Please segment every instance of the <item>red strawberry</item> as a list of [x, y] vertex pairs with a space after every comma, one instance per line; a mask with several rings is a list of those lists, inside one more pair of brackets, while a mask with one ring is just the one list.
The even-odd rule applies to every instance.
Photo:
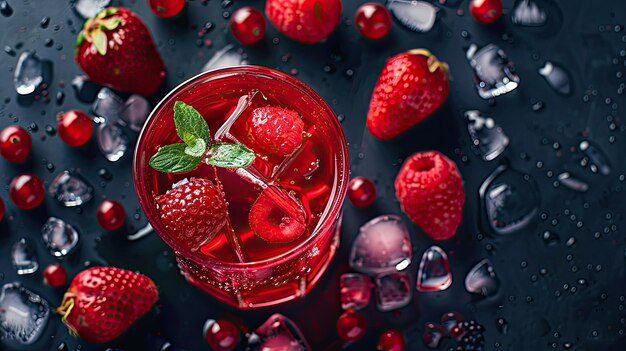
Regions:
[[202, 244], [213, 239], [226, 223], [227, 208], [221, 192], [210, 180], [199, 178], [191, 178], [187, 181], [181, 182], [172, 189], [167, 191], [166, 194], [160, 195], [155, 198], [162, 222], [168, 230], [167, 234], [180, 244], [190, 248], [195, 249]]
[[416, 49], [398, 55], [390, 59], [385, 66], [374, 89], [367, 118], [367, 125], [371, 134], [381, 140], [390, 140], [405, 132], [416, 125], [429, 116], [443, 104], [449, 95], [449, 86], [447, 73], [448, 67], [425, 49]]
[[284, 108], [267, 106], [254, 109], [250, 118], [247, 123], [247, 129], [250, 140], [257, 148], [271, 155], [280, 156], [287, 156], [294, 152], [302, 143], [303, 137], [304, 123], [297, 112]]
[[292, 39], [302, 43], [312, 44], [320, 42], [328, 38], [335, 29], [339, 23], [341, 16], [342, 5], [340, 0], [268, 0], [266, 4], [266, 14], [270, 22], [283, 34]]
[[55, 311], [63, 316], [63, 321], [68, 328], [71, 334], [89, 342], [99, 344], [107, 343], [117, 338], [127, 330], [134, 322], [147, 313], [158, 299], [158, 291], [154, 282], [149, 278], [140, 274], [113, 267], [94, 267], [81, 272], [74, 278], [59, 308]]
[[270, 243], [287, 243], [295, 240], [301, 236], [305, 231], [306, 227], [305, 215], [301, 206], [278, 189], [274, 187], [269, 187], [264, 190], [253, 204], [249, 214], [249, 220], [250, 226], [256, 235], [262, 239]]
[[416, 153], [406, 160], [395, 181], [396, 196], [399, 200], [403, 210], [413, 222], [419, 226], [423, 231], [435, 240], [446, 240], [454, 236], [462, 219], [465, 196], [462, 179], [454, 162], [438, 152], [430, 151], [431, 152]]
[[94, 18], [86, 21], [83, 28], [78, 37], [76, 45], [76, 61], [85, 73], [96, 83], [109, 86], [117, 90], [149, 96], [157, 92], [165, 79], [166, 73], [163, 62], [146, 26], [137, 15], [125, 8], [115, 8], [111, 7], [102, 11]]

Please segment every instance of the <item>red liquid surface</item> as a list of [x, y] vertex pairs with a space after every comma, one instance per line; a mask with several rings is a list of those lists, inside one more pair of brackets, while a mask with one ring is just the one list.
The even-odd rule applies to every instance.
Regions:
[[[141, 168], [138, 187], [143, 187], [145, 194], [139, 191], [140, 198], [149, 197], [141, 202], [151, 222], [159, 234], [176, 249], [173, 237], [160, 225], [154, 197], [165, 193], [175, 183], [185, 178], [194, 177], [209, 179], [221, 187], [228, 206], [229, 222], [216, 238], [198, 248], [196, 252], [177, 252], [182, 272], [188, 280], [223, 301], [242, 308], [251, 308], [270, 305], [301, 296], [309, 290], [327, 266], [338, 245], [338, 231], [339, 211], [333, 203], [342, 202], [345, 191], [345, 141], [333, 126], [336, 122], [323, 103], [278, 79], [245, 74], [227, 76], [210, 83], [199, 83], [172, 96], [162, 104], [142, 135], [135, 162]], [[208, 122], [213, 142], [240, 142], [254, 150], [257, 155], [255, 162], [243, 172], [219, 168], [203, 164], [198, 169], [182, 174], [159, 173], [147, 166], [147, 161], [161, 146], [180, 141], [176, 134], [173, 118], [173, 104], [179, 100], [194, 106]], [[256, 150], [246, 132], [246, 123], [255, 107], [281, 106], [298, 112], [305, 124], [302, 145], [292, 155], [285, 157], [270, 156]], [[251, 206], [266, 186], [270, 188], [278, 201], [301, 207], [305, 213], [306, 232], [297, 239], [288, 243], [268, 243], [252, 232], [248, 218]]]

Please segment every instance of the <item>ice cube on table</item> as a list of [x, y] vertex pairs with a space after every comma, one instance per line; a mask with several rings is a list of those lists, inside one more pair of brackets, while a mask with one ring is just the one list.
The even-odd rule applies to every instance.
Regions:
[[25, 288], [18, 282], [4, 284], [0, 292], [0, 329], [4, 334], [4, 340], [14, 341], [22, 345], [31, 345], [39, 339], [47, 324], [50, 313], [49, 305], [45, 299]]
[[401, 217], [394, 215], [382, 215], [371, 220], [362, 226], [351, 248], [349, 263], [352, 268], [360, 272], [371, 275], [401, 271], [407, 268], [411, 262], [412, 256], [412, 246], [410, 236], [407, 228]]
[[75, 0], [72, 5], [74, 9], [82, 18], [87, 19], [95, 17], [98, 13], [108, 7], [112, 0]]
[[589, 184], [567, 172], [563, 172], [558, 175], [557, 178], [560, 183], [561, 184], [566, 187], [577, 192], [586, 192], [589, 188]]
[[54, 257], [64, 257], [71, 253], [77, 245], [79, 240], [79, 232], [73, 227], [62, 220], [51, 216], [42, 227], [41, 232], [43, 244], [50, 252]]
[[64, 206], [69, 207], [79, 206], [91, 200], [93, 196], [93, 188], [83, 177], [78, 174], [72, 174], [69, 170], [64, 170], [57, 175], [50, 185], [48, 189], [49, 194]]
[[439, 246], [430, 246], [424, 253], [421, 260], [417, 276], [417, 290], [424, 292], [433, 292], [446, 290], [452, 283], [452, 276], [449, 265], [447, 254]]
[[484, 99], [490, 99], [509, 92], [517, 88], [520, 81], [520, 77], [516, 74], [513, 62], [509, 60], [504, 51], [494, 44], [490, 44], [479, 49], [476, 44], [472, 44], [467, 51], [466, 56], [475, 74], [476, 86], [480, 97]]
[[120, 127], [115, 124], [103, 123], [98, 127], [97, 134], [97, 144], [103, 156], [110, 162], [116, 162], [124, 156], [129, 146], [129, 140]]
[[496, 294], [500, 286], [500, 282], [496, 275], [495, 271], [489, 259], [484, 259], [476, 264], [468, 273], [465, 280], [465, 287], [468, 292], [484, 296], [490, 296]]
[[570, 95], [571, 91], [571, 86], [570, 79], [569, 75], [565, 69], [558, 65], [549, 61], [546, 61], [543, 67], [540, 68], [538, 72], [541, 76], [543, 76], [550, 87], [559, 94], [565, 96]]
[[44, 80], [43, 74], [44, 69], [42, 61], [39, 59], [34, 51], [26, 51], [20, 54], [14, 73], [14, 77], [13, 77], [15, 88], [18, 94], [23, 95], [28, 95], [34, 92]]
[[518, 0], [515, 4], [511, 14], [511, 19], [513, 23], [521, 26], [534, 27], [542, 26], [546, 24], [548, 18], [547, 14], [543, 8], [538, 5], [538, 3], [533, 0]]
[[408, 276], [405, 272], [397, 272], [395, 273], [388, 273], [380, 274], [374, 278], [377, 304], [378, 309], [383, 312], [394, 310], [404, 307], [410, 303], [412, 298], [412, 290], [410, 280]]
[[235, 45], [229, 44], [217, 51], [215, 53], [212, 57], [203, 67], [201, 71], [203, 72], [210, 71], [218, 69], [244, 65], [248, 64], [241, 53], [235, 49], [234, 51]]
[[121, 113], [125, 106], [124, 104], [124, 100], [109, 88], [103, 87], [98, 93], [96, 99], [92, 105], [92, 111], [96, 117], [93, 119], [97, 123], [107, 123], [112, 124], [118, 121]]
[[389, 10], [400, 23], [409, 29], [416, 32], [426, 32], [431, 30], [435, 22], [438, 9], [430, 3], [425, 1], [409, 0], [388, 0], [386, 5]]
[[248, 337], [248, 344], [246, 348], [247, 351], [308, 351], [312, 350], [295, 323], [288, 318], [280, 314], [274, 314], [265, 322], [252, 333]]
[[79, 75], [72, 78], [71, 84], [74, 89], [77, 99], [85, 103], [93, 103], [97, 97], [101, 87], [92, 81], [86, 76]]
[[123, 108], [120, 113], [120, 118], [119, 123], [126, 126], [136, 132], [140, 132], [147, 118], [150, 111], [150, 106], [147, 100], [142, 96], [134, 94], [129, 97], [124, 104]]
[[465, 117], [469, 134], [473, 144], [478, 150], [483, 160], [488, 161], [494, 160], [496, 158], [505, 150], [509, 143], [509, 139], [500, 126], [499, 127], [491, 117], [483, 116], [481, 112], [476, 110], [465, 111]]
[[373, 285], [370, 278], [365, 275], [357, 273], [348, 273], [346, 274], [342, 274], [340, 278], [340, 285], [341, 305], [342, 309], [347, 310], [352, 309], [357, 310], [365, 307], [369, 304], [371, 297], [371, 290]]
[[39, 265], [35, 249], [31, 245], [29, 241], [25, 238], [20, 238], [12, 247], [11, 255], [12, 263], [18, 275], [24, 275], [33, 273], [37, 271], [39, 267]]

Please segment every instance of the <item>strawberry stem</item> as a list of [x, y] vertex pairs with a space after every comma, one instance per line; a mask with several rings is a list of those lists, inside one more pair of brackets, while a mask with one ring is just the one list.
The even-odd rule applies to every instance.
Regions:
[[75, 305], [75, 298], [74, 300], [75, 295], [73, 293], [67, 292], [64, 296], [62, 301], [61, 306], [56, 309], [55, 312], [63, 316], [61, 321], [66, 325], [70, 332], [71, 336], [77, 337], [78, 335], [77, 331], [72, 325], [67, 322], [67, 318], [73, 309]]

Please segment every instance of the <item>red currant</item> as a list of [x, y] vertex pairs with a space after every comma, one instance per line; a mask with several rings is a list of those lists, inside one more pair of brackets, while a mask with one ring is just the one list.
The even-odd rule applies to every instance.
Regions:
[[337, 321], [336, 328], [338, 334], [340, 338], [346, 341], [356, 341], [364, 337], [366, 333], [367, 329], [367, 321], [365, 317], [361, 314], [352, 310], [348, 310], [339, 317]]
[[84, 112], [77, 110], [72, 110], [58, 114], [57, 118], [58, 124], [58, 134], [63, 142], [72, 147], [79, 147], [84, 145], [91, 139], [93, 132], [93, 124], [91, 118]]
[[476, 20], [478, 22], [482, 24], [491, 24], [497, 21], [502, 16], [503, 12], [503, 7], [502, 0], [472, 0], [470, 3], [470, 11], [472, 15]]
[[58, 288], [62, 286], [66, 283], [68, 276], [66, 269], [62, 265], [58, 264], [51, 264], [45, 268], [43, 275], [44, 275], [44, 283], [48, 285], [53, 288]]
[[389, 330], [380, 335], [379, 340], [376, 348], [380, 351], [404, 351], [406, 346], [405, 339], [402, 333], [394, 330]]
[[5, 206], [4, 202], [0, 197], [0, 223], [3, 219], [5, 214]]
[[376, 188], [373, 182], [367, 178], [359, 176], [354, 178], [349, 182], [348, 189], [348, 197], [354, 206], [359, 208], [363, 208], [371, 206], [376, 200]]
[[240, 331], [235, 324], [228, 320], [223, 319], [219, 320], [215, 320], [209, 319], [205, 324], [203, 332], [207, 343], [211, 349], [218, 351], [229, 351], [234, 350], [239, 343], [241, 338]]
[[164, 18], [169, 18], [177, 16], [181, 12], [185, 6], [186, 2], [185, 0], [149, 0], [149, 5], [153, 13], [159, 17]]
[[44, 185], [40, 178], [32, 174], [23, 174], [13, 178], [10, 184], [9, 194], [11, 199], [18, 208], [24, 210], [31, 210], [39, 206], [43, 202], [45, 195]]
[[0, 155], [10, 162], [19, 163], [24, 162], [29, 155], [32, 149], [32, 140], [30, 134], [24, 129], [18, 126], [9, 126], [0, 132]]
[[102, 228], [108, 231], [115, 231], [119, 229], [124, 225], [126, 217], [126, 213], [124, 207], [119, 203], [115, 201], [111, 200], [104, 200], [99, 206], [97, 210], [96, 216], [98, 222]]
[[233, 36], [243, 45], [253, 45], [259, 43], [264, 38], [266, 30], [266, 22], [261, 12], [255, 8], [251, 7], [242, 7], [234, 12], [230, 20], [230, 29]]
[[367, 39], [372, 40], [379, 40], [385, 38], [390, 32], [392, 24], [392, 19], [390, 14], [386, 7], [378, 3], [365, 3], [356, 11], [355, 20], [356, 27], [360, 34]]

